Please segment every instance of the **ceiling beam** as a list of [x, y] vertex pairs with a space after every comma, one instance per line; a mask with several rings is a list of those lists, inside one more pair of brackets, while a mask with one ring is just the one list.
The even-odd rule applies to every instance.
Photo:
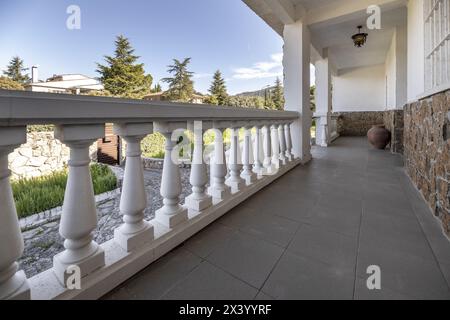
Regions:
[[407, 5], [407, 0], [335, 0], [330, 4], [325, 6], [314, 8], [308, 11], [306, 17], [308, 25], [325, 27], [352, 20], [367, 15], [367, 8], [372, 5], [376, 5], [380, 6], [382, 12], [395, 9]]
[[296, 22], [297, 21], [296, 12], [297, 12], [295, 7], [290, 0], [263, 0], [272, 11], [275, 16], [284, 24], [291, 24]]

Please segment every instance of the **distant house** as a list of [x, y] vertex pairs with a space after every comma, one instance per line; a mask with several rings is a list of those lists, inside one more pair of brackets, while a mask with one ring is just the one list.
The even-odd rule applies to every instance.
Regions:
[[45, 81], [38, 81], [38, 70], [35, 65], [32, 69], [32, 82], [24, 87], [28, 91], [38, 92], [55, 93], [78, 94], [84, 93], [92, 91], [100, 91], [104, 89], [103, 85], [97, 80], [93, 78], [88, 77], [81, 74], [69, 74], [55, 75]]
[[[144, 100], [155, 101], [164, 101], [164, 96], [165, 92], [159, 92], [157, 93], [152, 93], [147, 95], [143, 98]], [[200, 94], [197, 94], [197, 93], [193, 95], [193, 99], [189, 102], [196, 104], [203, 104], [206, 97]]]

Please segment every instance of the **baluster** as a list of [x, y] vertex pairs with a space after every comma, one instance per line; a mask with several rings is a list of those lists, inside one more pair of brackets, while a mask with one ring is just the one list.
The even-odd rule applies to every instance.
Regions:
[[272, 164], [272, 155], [271, 136], [271, 132], [269, 124], [265, 124], [263, 128], [264, 146], [264, 159], [263, 163], [264, 169], [264, 174], [265, 174], [269, 175], [274, 173], [274, 168]]
[[76, 266], [80, 269], [80, 276], [83, 277], [104, 266], [105, 262], [104, 250], [93, 240], [93, 232], [97, 226], [97, 213], [91, 176], [89, 167], [90, 163], [89, 146], [99, 138], [104, 137], [104, 124], [94, 124], [92, 125], [64, 125], [55, 127], [55, 137], [70, 148], [69, 170], [59, 230], [61, 235], [65, 239], [64, 243], [65, 251], [55, 256], [53, 262], [53, 270], [60, 282], [65, 286], [67, 278], [72, 273], [67, 269]]
[[154, 125], [155, 131], [160, 132], [165, 138], [165, 153], [162, 177], [161, 186], [161, 195], [163, 199], [164, 206], [160, 209], [156, 211], [155, 220], [165, 226], [172, 229], [172, 228], [188, 219], [188, 210], [184, 207], [180, 205], [180, 195], [182, 191], [181, 179], [180, 175], [179, 166], [176, 162], [178, 155], [172, 154], [177, 143], [176, 137], [172, 138], [172, 133], [176, 130], [181, 129], [185, 129], [187, 123], [167, 122], [156, 122]]
[[192, 186], [192, 194], [186, 198], [186, 206], [195, 212], [203, 211], [212, 205], [212, 197], [206, 193], [206, 185], [208, 181], [207, 170], [207, 166], [203, 158], [203, 148], [204, 144], [203, 137], [206, 130], [211, 129], [212, 124], [208, 122], [196, 121], [188, 125], [190, 130], [194, 135], [194, 147], [191, 168], [190, 182]]
[[272, 159], [271, 161], [273, 166], [277, 171], [280, 167], [280, 151], [278, 133], [278, 127], [275, 123], [269, 128], [271, 129], [272, 149]]
[[245, 182], [240, 176], [242, 168], [242, 158], [240, 155], [239, 132], [240, 128], [237, 123], [233, 123], [232, 129], [229, 164], [230, 170], [230, 177], [226, 180], [226, 184], [231, 187], [232, 193], [236, 193], [243, 189], [245, 185]]
[[294, 160], [294, 156], [292, 152], [292, 139], [291, 135], [290, 126], [292, 123], [293, 122], [289, 122], [284, 125], [285, 131], [286, 147], [286, 156], [289, 161], [293, 161]]
[[30, 298], [30, 291], [28, 281], [23, 271], [18, 271], [18, 265], [17, 260], [22, 256], [24, 248], [24, 243], [19, 225], [16, 209], [10, 182], [10, 177], [11, 173], [8, 167], [8, 155], [17, 147], [26, 142], [26, 126], [21, 127], [1, 127], [0, 130], [0, 230], [0, 299], [21, 299], [25, 300]]
[[254, 161], [253, 172], [257, 174], [258, 178], [262, 177], [264, 168], [262, 162], [263, 157], [264, 157], [263, 153], [262, 136], [261, 130], [263, 126], [261, 124], [257, 123], [255, 127], [256, 130], [255, 135], [255, 144]]
[[280, 161], [283, 166], [287, 164], [288, 159], [286, 157], [286, 142], [284, 132], [284, 123], [282, 122], [277, 125], [278, 127], [278, 136], [280, 147], [280, 152], [279, 157]]
[[114, 130], [115, 134], [120, 136], [127, 142], [126, 153], [126, 162], [120, 204], [120, 211], [123, 216], [124, 223], [119, 228], [115, 229], [114, 236], [114, 240], [125, 250], [129, 252], [153, 240], [154, 238], [154, 230], [153, 225], [144, 220], [144, 211], [147, 206], [147, 197], [144, 180], [144, 174], [141, 153], [141, 140], [153, 131], [152, 124], [114, 124]]
[[212, 184], [209, 190], [210, 195], [212, 196], [215, 202], [223, 201], [231, 196], [231, 188], [225, 184], [225, 178], [227, 174], [227, 167], [225, 154], [224, 145], [223, 133], [227, 126], [227, 124], [223, 122], [214, 122], [215, 139], [214, 142], [214, 156], [211, 163], [211, 174], [213, 178]]
[[243, 170], [241, 174], [241, 179], [242, 177], [245, 181], [247, 185], [249, 185], [253, 184], [257, 179], [257, 175], [252, 171], [252, 167], [253, 161], [251, 158], [252, 150], [252, 134], [251, 132], [252, 126], [246, 126], [245, 129], [244, 141], [243, 150]]

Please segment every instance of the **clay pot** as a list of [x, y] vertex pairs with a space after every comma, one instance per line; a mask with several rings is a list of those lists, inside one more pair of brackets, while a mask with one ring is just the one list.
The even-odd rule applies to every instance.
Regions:
[[384, 125], [374, 125], [368, 132], [367, 136], [369, 141], [371, 145], [378, 149], [383, 150], [384, 150], [391, 140], [391, 135], [390, 131], [387, 130]]

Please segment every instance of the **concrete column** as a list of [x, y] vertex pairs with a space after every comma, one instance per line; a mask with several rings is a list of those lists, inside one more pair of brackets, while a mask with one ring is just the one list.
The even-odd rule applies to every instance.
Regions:
[[245, 181], [247, 185], [249, 185], [253, 184], [256, 180], [257, 179], [257, 175], [253, 172], [252, 168], [253, 160], [251, 156], [252, 154], [252, 134], [251, 132], [252, 126], [246, 126], [245, 129], [244, 141], [243, 150], [243, 173], [242, 171], [241, 176]]
[[230, 177], [226, 180], [226, 184], [231, 187], [232, 193], [236, 193], [242, 190], [245, 186], [245, 181], [241, 177], [241, 171], [243, 167], [242, 163], [242, 159], [240, 150], [239, 135], [240, 126], [234, 123], [232, 125], [231, 143], [230, 150], [229, 166], [230, 170]]
[[300, 158], [303, 163], [308, 162], [311, 158], [311, 139], [310, 130], [312, 122], [312, 114], [310, 108], [310, 35], [308, 27], [300, 21], [292, 24], [285, 25], [284, 30], [284, 56], [283, 61], [285, 80], [284, 78], [285, 92], [285, 111], [297, 111], [301, 116], [292, 124], [292, 138], [293, 152], [296, 158]]
[[192, 188], [192, 194], [186, 198], [186, 204], [187, 208], [195, 212], [200, 212], [206, 209], [212, 205], [212, 197], [206, 193], [206, 185], [208, 181], [207, 170], [207, 166], [203, 158], [203, 149], [204, 143], [203, 138], [205, 131], [211, 128], [207, 122], [196, 121], [188, 124], [188, 128], [194, 135], [194, 147], [192, 159], [190, 181]]
[[218, 122], [214, 122], [215, 135], [214, 148], [214, 156], [211, 165], [212, 185], [209, 190], [210, 195], [212, 196], [214, 201], [217, 202], [225, 200], [231, 196], [231, 188], [225, 184], [225, 178], [227, 174], [227, 167], [225, 154], [224, 145], [223, 133], [227, 127], [227, 123]]
[[97, 226], [97, 214], [91, 175], [89, 167], [90, 163], [89, 146], [104, 135], [104, 124], [94, 124], [92, 125], [64, 125], [55, 127], [55, 137], [70, 148], [69, 171], [59, 229], [61, 236], [65, 239], [64, 243], [65, 251], [55, 256], [53, 262], [53, 269], [56, 276], [63, 285], [67, 286], [67, 279], [73, 272], [72, 267], [79, 267], [81, 278], [89, 274], [105, 265], [105, 257], [103, 249], [93, 240], [93, 232]]
[[254, 138], [254, 159], [253, 172], [257, 174], [258, 178], [262, 177], [264, 168], [262, 163], [264, 158], [263, 145], [262, 132], [262, 124], [257, 123], [255, 127], [256, 130]]
[[165, 138], [165, 153], [160, 193], [163, 198], [164, 207], [156, 211], [155, 220], [161, 224], [171, 229], [179, 224], [188, 220], [188, 210], [184, 207], [180, 205], [180, 196], [182, 189], [180, 173], [177, 154], [172, 155], [173, 152], [177, 143], [176, 137], [172, 137], [174, 130], [186, 129], [186, 123], [170, 122], [155, 122], [154, 127], [156, 132], [160, 132]]
[[331, 72], [328, 58], [326, 58], [316, 62], [315, 68], [316, 72], [316, 94], [315, 92], [316, 106], [316, 144], [323, 147], [327, 147], [330, 142], [330, 138], [331, 110], [332, 102], [331, 91]]
[[11, 173], [8, 167], [8, 155], [17, 147], [26, 142], [26, 127], [1, 127], [0, 130], [0, 226], [0, 300], [11, 299], [30, 299], [30, 288], [24, 272], [18, 270], [18, 265], [17, 260], [22, 256], [24, 248], [24, 243], [19, 225], [18, 218], [10, 182], [10, 177]]
[[126, 157], [126, 162], [120, 204], [120, 211], [123, 216], [124, 223], [119, 228], [115, 229], [114, 236], [114, 240], [125, 250], [129, 252], [153, 240], [154, 238], [154, 229], [152, 225], [144, 220], [144, 211], [147, 206], [147, 198], [144, 181], [144, 174], [141, 153], [141, 140], [153, 131], [152, 124], [114, 124], [114, 133], [120, 136], [127, 142]]

